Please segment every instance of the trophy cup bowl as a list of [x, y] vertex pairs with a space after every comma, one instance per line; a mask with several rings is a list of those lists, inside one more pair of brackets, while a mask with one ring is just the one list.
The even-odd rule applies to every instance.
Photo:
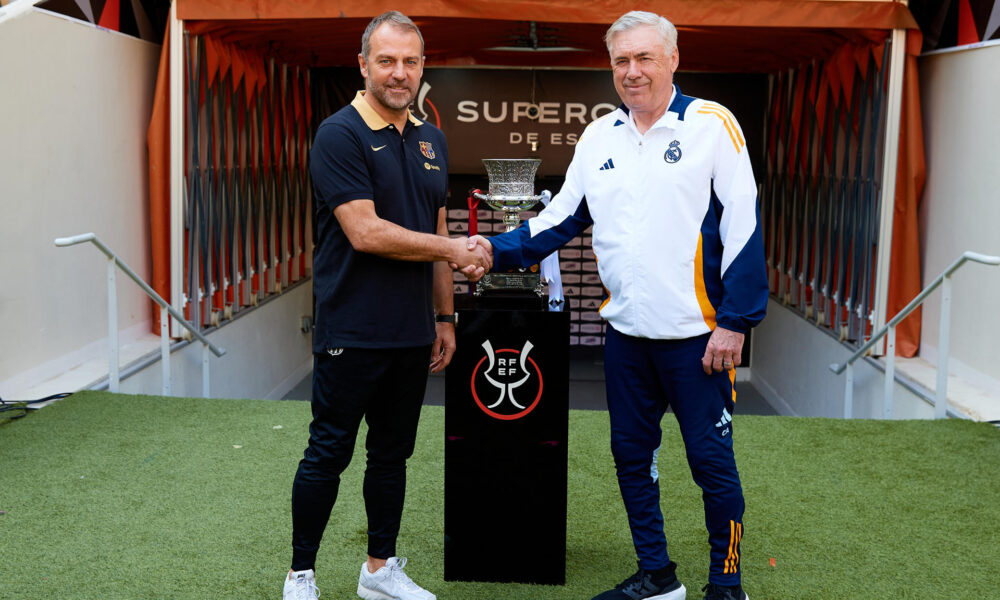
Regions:
[[520, 220], [519, 212], [530, 208], [542, 199], [542, 195], [533, 195], [535, 174], [541, 161], [540, 159], [482, 159], [489, 179], [489, 194], [474, 193], [475, 197], [486, 202], [491, 207], [502, 212], [506, 232], [516, 228]]
[[[534, 178], [541, 161], [540, 159], [482, 159], [489, 178], [489, 194], [477, 193], [472, 194], [478, 199], [485, 201], [490, 207], [503, 212], [503, 221], [506, 233], [516, 229], [520, 220], [519, 213], [532, 207], [542, 199], [542, 195], [534, 195]], [[484, 291], [495, 290], [509, 292], [532, 292], [538, 296], [542, 296], [542, 281], [537, 266], [531, 269], [523, 269], [508, 273], [488, 273], [476, 284], [475, 295], [479, 297]]]

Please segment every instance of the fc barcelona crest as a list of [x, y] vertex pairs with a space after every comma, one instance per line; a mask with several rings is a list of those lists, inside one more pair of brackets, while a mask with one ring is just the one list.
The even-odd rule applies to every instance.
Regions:
[[431, 142], [420, 141], [419, 145], [421, 153], [428, 159], [435, 159], [436, 155], [432, 146]]

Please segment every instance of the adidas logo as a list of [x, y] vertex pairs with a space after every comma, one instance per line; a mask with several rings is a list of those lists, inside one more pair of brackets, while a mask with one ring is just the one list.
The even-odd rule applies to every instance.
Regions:
[[609, 158], [603, 165], [599, 170], [609, 170], [615, 168], [615, 167], [611, 158]]
[[722, 430], [720, 435], [725, 436], [729, 434], [730, 428], [727, 426], [731, 423], [732, 419], [731, 415], [725, 407], [724, 407], [721, 419], [715, 424], [715, 427]]
[[731, 415], [726, 408], [724, 408], [721, 419], [715, 424], [715, 428], [720, 428], [730, 423], [732, 419]]

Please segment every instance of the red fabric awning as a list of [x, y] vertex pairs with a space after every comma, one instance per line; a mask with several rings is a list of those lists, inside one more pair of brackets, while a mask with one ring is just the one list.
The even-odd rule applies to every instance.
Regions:
[[[918, 27], [904, 3], [891, 1], [801, 0], [664, 0], [640, 3], [633, 8], [664, 14], [678, 26], [683, 71], [770, 72], [800, 64], [806, 60], [825, 57], [845, 43], [882, 38], [885, 30]], [[608, 26], [624, 12], [619, 2], [581, 2], [577, 0], [497, 0], [482, 2], [447, 0], [416, 0], [405, 5], [405, 13], [419, 25], [426, 40], [428, 66], [528, 66], [605, 68], [609, 63], [602, 38]], [[178, 15], [193, 33], [211, 33], [293, 63], [312, 66], [355, 66], [360, 36], [369, 19], [387, 10], [399, 8], [398, 3], [307, 0], [253, 0], [178, 0]], [[513, 47], [519, 50], [496, 50]]]
[[[602, 38], [609, 24], [552, 23], [535, 25], [538, 49], [529, 47], [531, 28], [529, 21], [493, 21], [474, 19], [425, 18], [416, 20], [425, 39], [427, 66], [517, 66], [607, 68], [610, 60]], [[679, 45], [681, 52], [681, 70], [725, 72], [771, 72], [796, 66], [814, 58], [824, 58], [847, 43], [856, 44], [884, 39], [886, 31], [872, 28], [850, 29], [767, 29], [756, 27], [699, 27], [679, 27]], [[360, 19], [276, 20], [238, 22], [228, 21], [195, 21], [186, 23], [188, 30], [195, 34], [210, 34], [228, 42], [254, 49], [292, 64], [312, 66], [356, 66], [361, 34], [370, 17]]]
[[[270, 20], [279, 19], [300, 20], [370, 18], [388, 10], [401, 9], [411, 18], [447, 18], [501, 20], [516, 19], [541, 22], [610, 24], [626, 10], [621, 3], [608, 0], [582, 2], [578, 0], [494, 0], [486, 1], [452, 0], [412, 0], [401, 8], [398, 2], [379, 0], [360, 2], [349, 0], [177, 0], [177, 15], [181, 20]], [[733, 0], [654, 0], [637, 3], [627, 8], [654, 12], [666, 16], [679, 26], [796, 28], [876, 28], [881, 29], [918, 28], [904, 2], [888, 0]]]

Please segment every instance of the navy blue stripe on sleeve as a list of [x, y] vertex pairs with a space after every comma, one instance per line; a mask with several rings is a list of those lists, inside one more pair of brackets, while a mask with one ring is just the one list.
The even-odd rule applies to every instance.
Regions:
[[585, 198], [581, 201], [574, 214], [568, 216], [560, 222], [532, 236], [529, 221], [513, 231], [490, 238], [494, 253], [494, 263], [493, 270], [503, 270], [520, 267], [526, 267], [538, 263], [554, 251], [563, 246], [593, 223]]
[[768, 297], [768, 287], [759, 210], [759, 205], [756, 211], [756, 225], [751, 236], [733, 261], [728, 267], [722, 277], [724, 293], [723, 302], [717, 311], [716, 318], [718, 326], [737, 332], [745, 332], [760, 323], [765, 316]]
[[492, 271], [504, 271], [522, 266], [522, 250], [524, 239], [530, 238], [530, 228], [523, 224], [514, 230], [488, 239], [493, 247], [493, 256], [494, 262]]

